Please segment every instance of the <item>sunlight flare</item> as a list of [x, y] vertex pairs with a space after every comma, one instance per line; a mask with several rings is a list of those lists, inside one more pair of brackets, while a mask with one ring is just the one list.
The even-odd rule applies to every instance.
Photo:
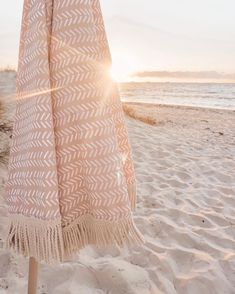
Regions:
[[119, 82], [125, 82], [129, 81], [133, 72], [137, 71], [137, 63], [135, 60], [134, 56], [125, 52], [117, 51], [119, 52], [115, 52], [114, 51], [112, 61], [113, 59], [112, 65], [109, 72], [111, 78], [116, 81]]

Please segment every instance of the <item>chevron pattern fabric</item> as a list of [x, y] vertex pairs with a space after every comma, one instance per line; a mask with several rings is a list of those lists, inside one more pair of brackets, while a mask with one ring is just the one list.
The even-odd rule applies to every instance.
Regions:
[[117, 85], [108, 75], [111, 58], [99, 1], [95, 0], [25, 0], [22, 17], [17, 77], [17, 102], [8, 169], [8, 178], [5, 188], [5, 195], [9, 210], [9, 227], [6, 242], [6, 247], [26, 256], [34, 256], [37, 260], [49, 263], [63, 260], [86, 245], [93, 244], [98, 246], [115, 245], [120, 246], [136, 244], [141, 245], [146, 241], [134, 223], [132, 212], [136, 206], [136, 184], [132, 153]]

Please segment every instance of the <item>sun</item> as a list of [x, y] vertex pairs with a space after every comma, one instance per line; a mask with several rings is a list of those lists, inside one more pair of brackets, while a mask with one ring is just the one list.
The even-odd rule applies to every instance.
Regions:
[[122, 82], [127, 81], [129, 77], [132, 72], [127, 68], [126, 68], [122, 65], [112, 65], [112, 67], [110, 69], [109, 73], [112, 79], [118, 82]]
[[112, 79], [118, 82], [126, 82], [130, 80], [131, 76], [132, 73], [136, 71], [136, 63], [130, 55], [126, 54], [120, 54], [122, 53], [116, 54], [114, 52], [112, 60], [112, 65], [109, 71], [109, 74]]

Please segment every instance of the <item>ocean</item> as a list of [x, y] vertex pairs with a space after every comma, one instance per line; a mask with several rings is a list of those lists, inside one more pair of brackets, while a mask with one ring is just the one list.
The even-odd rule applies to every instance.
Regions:
[[139, 102], [159, 104], [182, 105], [191, 106], [195, 106], [211, 108], [226, 109], [235, 110], [235, 84], [209, 83], [162, 83], [146, 82], [142, 83], [138, 82], [130, 82], [126, 83], [120, 83], [119, 86], [121, 94], [121, 100], [127, 102]]

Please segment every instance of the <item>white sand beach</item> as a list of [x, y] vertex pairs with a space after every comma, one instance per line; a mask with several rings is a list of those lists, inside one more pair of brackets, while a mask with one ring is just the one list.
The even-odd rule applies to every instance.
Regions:
[[[146, 239], [146, 244], [141, 247], [118, 249], [114, 247], [101, 250], [91, 246], [84, 248], [71, 261], [55, 266], [41, 265], [39, 275], [38, 294], [161, 294], [235, 294], [235, 112], [226, 110], [128, 103], [134, 113], [143, 118], [149, 117], [157, 123], [152, 125], [126, 115], [126, 123], [132, 148], [137, 181], [137, 207], [134, 213], [134, 220]], [[14, 76], [6, 75], [1, 81], [0, 100], [1, 104], [0, 123], [0, 182], [1, 186], [0, 211], [0, 293], [19, 294], [27, 292], [28, 259], [15, 255], [2, 249], [6, 227], [7, 211], [3, 198], [3, 188], [7, 173], [7, 154], [10, 132], [8, 128], [11, 124], [14, 112], [11, 96], [14, 97]]]

